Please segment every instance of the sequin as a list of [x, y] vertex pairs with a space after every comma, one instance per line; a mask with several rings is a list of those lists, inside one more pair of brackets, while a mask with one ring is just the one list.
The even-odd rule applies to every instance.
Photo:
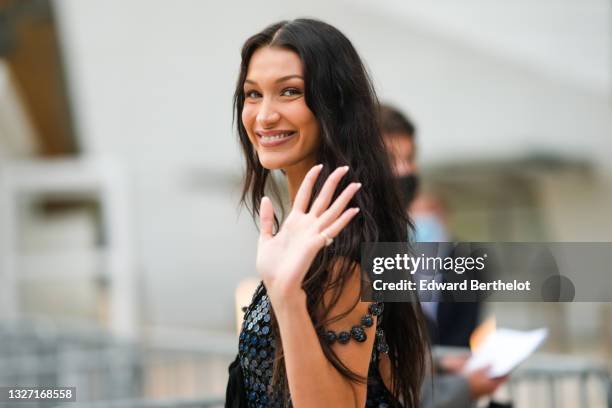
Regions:
[[378, 352], [387, 354], [389, 352], [389, 348], [387, 343], [385, 342], [381, 342], [376, 345], [376, 348]]
[[373, 324], [373, 319], [371, 315], [369, 314], [367, 314], [363, 316], [361, 320], [361, 324], [366, 327], [371, 327]]
[[378, 316], [381, 315], [384, 309], [383, 303], [373, 303], [369, 305], [369, 310], [370, 314], [374, 316]]
[[338, 342], [342, 344], [347, 344], [351, 337], [349, 332], [343, 331], [338, 334]]
[[337, 336], [335, 332], [331, 331], [327, 331], [325, 334], [326, 341], [330, 344], [332, 344], [337, 340]]
[[384, 336], [384, 332], [382, 328], [377, 328], [375, 335], [377, 339], [382, 340], [383, 336]]
[[361, 326], [353, 326], [350, 333], [352, 338], [353, 338], [358, 342], [365, 342], [367, 338], [367, 336], [364, 330]]

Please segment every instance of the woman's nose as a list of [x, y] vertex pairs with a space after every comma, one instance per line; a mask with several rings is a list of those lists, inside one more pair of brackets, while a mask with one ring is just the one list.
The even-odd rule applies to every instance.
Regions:
[[256, 119], [259, 125], [265, 128], [271, 127], [273, 125], [280, 119], [280, 115], [276, 109], [275, 110], [274, 104], [269, 101], [263, 101], [261, 105], [260, 104], [260, 109], [257, 115]]

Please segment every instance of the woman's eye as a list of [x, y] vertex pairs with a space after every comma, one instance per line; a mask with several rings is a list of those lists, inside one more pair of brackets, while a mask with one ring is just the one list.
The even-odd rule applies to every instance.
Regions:
[[254, 90], [248, 90], [250, 91], [245, 91], [245, 97], [248, 98], [257, 98], [261, 96], [260, 93]]
[[301, 91], [299, 89], [295, 88], [286, 88], [288, 89], [284, 89], [281, 94], [283, 96], [291, 96], [300, 95], [301, 93]]

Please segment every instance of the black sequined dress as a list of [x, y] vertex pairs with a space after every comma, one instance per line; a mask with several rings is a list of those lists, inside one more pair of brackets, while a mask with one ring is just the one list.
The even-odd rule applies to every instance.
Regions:
[[[260, 284], [255, 293], [252, 302], [246, 309], [242, 328], [239, 339], [239, 350], [236, 359], [229, 368], [230, 377], [226, 394], [226, 407], [237, 408], [254, 408], [291, 406], [290, 400], [284, 403], [280, 390], [274, 387], [272, 383], [272, 374], [275, 349], [274, 336], [270, 325], [271, 317], [271, 306], [263, 284]], [[366, 407], [386, 408], [391, 406], [394, 398], [384, 385], [378, 369], [378, 353], [386, 347], [383, 338], [382, 329], [378, 329], [369, 369]]]

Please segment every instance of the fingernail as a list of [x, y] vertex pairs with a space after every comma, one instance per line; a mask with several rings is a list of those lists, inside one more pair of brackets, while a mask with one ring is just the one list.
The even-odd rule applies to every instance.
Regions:
[[355, 183], [355, 184], [357, 188], [357, 189], [361, 188], [362, 184], [363, 183]]
[[360, 210], [360, 208], [358, 207], [354, 207], [353, 209], [355, 213], [358, 213]]
[[319, 164], [316, 166], [315, 167], [319, 168], [319, 169], [323, 167], [323, 164]]
[[348, 171], [349, 170], [349, 166], [347, 165], [348, 166], [344, 166], [343, 169], [344, 171]]

